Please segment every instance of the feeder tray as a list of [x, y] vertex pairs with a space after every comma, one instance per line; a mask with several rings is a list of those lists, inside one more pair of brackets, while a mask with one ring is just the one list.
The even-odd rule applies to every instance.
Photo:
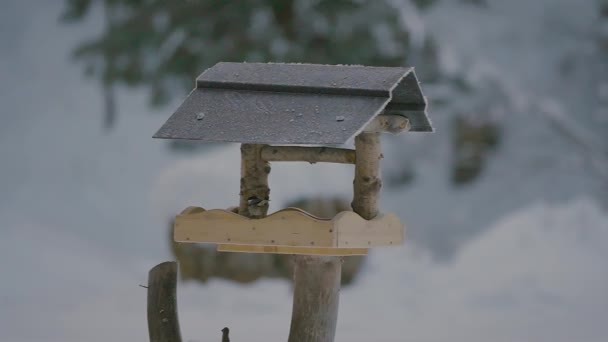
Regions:
[[404, 227], [397, 216], [391, 213], [380, 214], [371, 220], [365, 220], [352, 211], [344, 211], [329, 219], [320, 218], [298, 208], [287, 208], [260, 219], [251, 219], [228, 210], [218, 209], [208, 210], [198, 207], [189, 207], [176, 217], [174, 224], [174, 241], [179, 242], [202, 243], [217, 243], [219, 251], [258, 253], [323, 255], [365, 255], [369, 247], [400, 245], [404, 238]]

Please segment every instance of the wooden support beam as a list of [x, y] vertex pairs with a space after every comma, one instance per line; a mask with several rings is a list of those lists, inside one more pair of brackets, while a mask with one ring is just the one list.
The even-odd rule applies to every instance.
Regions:
[[292, 317], [288, 342], [333, 342], [336, 331], [341, 275], [342, 258], [333, 256], [294, 256], [294, 288]]
[[261, 158], [261, 152], [263, 145], [255, 144], [241, 144], [241, 170], [239, 214], [254, 218], [260, 218], [266, 216], [268, 209], [268, 202], [261, 206], [256, 208], [254, 213], [250, 212], [248, 204], [248, 199], [254, 197], [263, 200], [268, 200], [270, 192], [268, 185], [268, 175], [271, 170], [270, 164]]
[[217, 250], [223, 252], [263, 253], [282, 254], [305, 255], [343, 256], [367, 255], [369, 249], [365, 248], [325, 248], [303, 247], [277, 246], [265, 246], [243, 245], [219, 244]]
[[383, 157], [381, 150], [379, 133], [361, 133], [355, 139], [356, 157], [354, 187], [354, 197], [351, 206], [355, 212], [365, 219], [370, 220], [374, 218], [378, 213], [378, 197], [382, 184], [379, 171], [380, 161]]
[[263, 146], [261, 153], [262, 159], [266, 161], [302, 161], [312, 163], [323, 162], [332, 163], [355, 164], [355, 150], [337, 148], [323, 147], [311, 147], [289, 146]]
[[177, 311], [176, 291], [177, 275], [177, 262], [164, 262], [154, 267], [149, 271], [147, 297], [147, 317], [150, 342], [181, 342], [181, 336]]

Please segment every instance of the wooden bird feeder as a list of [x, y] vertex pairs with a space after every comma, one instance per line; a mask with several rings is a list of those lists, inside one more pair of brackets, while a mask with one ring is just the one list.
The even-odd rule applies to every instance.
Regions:
[[[297, 64], [218, 63], [197, 78], [196, 87], [156, 134], [155, 138], [199, 140], [203, 142], [241, 142], [240, 202], [238, 208], [206, 210], [200, 207], [189, 207], [176, 217], [174, 225], [174, 240], [180, 242], [216, 243], [220, 251], [294, 254], [294, 271], [293, 306], [289, 342], [313, 341], [332, 342], [336, 331], [341, 269], [341, 256], [366, 254], [369, 247], [399, 245], [404, 240], [404, 227], [395, 214], [378, 212], [378, 197], [381, 186], [379, 167], [382, 157], [379, 137], [381, 132], [397, 133], [407, 131], [432, 132], [432, 128], [426, 114], [426, 102], [412, 68], [399, 68]], [[354, 164], [354, 193], [351, 211], [340, 212], [334, 218], [318, 218], [298, 208], [286, 208], [268, 215], [270, 161], [326, 162]], [[175, 300], [176, 263], [162, 263], [150, 271], [148, 295], [148, 322], [151, 341], [180, 341]], [[339, 147], [354, 140], [355, 150]], [[228, 339], [228, 329], [223, 329], [224, 338]]]
[[[320, 255], [349, 255], [366, 254], [369, 247], [399, 245], [404, 240], [404, 227], [395, 214], [378, 214], [377, 197], [381, 184], [379, 172], [380, 147], [378, 133], [410, 131], [429, 132], [433, 130], [426, 114], [426, 102], [412, 68], [401, 68], [296, 64], [218, 63], [200, 75], [196, 81], [196, 87], [156, 134], [154, 138], [198, 140], [202, 142], [236, 142], [242, 144], [241, 200], [238, 210], [187, 208], [175, 218], [174, 239], [179, 242], [202, 243], [216, 243], [221, 251]], [[269, 161], [294, 161], [347, 163], [355, 165], [355, 197], [352, 204], [354, 212], [342, 212], [330, 219], [318, 218], [298, 208], [287, 208], [267, 216], [269, 193], [267, 178], [270, 171]], [[248, 199], [261, 199], [261, 215], [253, 215]], [[355, 138], [355, 150], [335, 147], [347, 143]]]

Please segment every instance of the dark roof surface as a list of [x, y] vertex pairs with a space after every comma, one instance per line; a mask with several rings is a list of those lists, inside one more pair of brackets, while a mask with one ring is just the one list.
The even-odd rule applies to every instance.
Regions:
[[376, 115], [383, 113], [407, 116], [412, 127], [410, 131], [433, 131], [425, 112], [426, 102], [412, 68], [401, 68], [300, 64], [226, 63], [221, 62], [207, 70], [196, 79], [196, 87], [181, 105], [153, 137], [158, 138], [199, 140], [206, 142], [225, 142], [324, 145], [343, 144], [360, 132]]

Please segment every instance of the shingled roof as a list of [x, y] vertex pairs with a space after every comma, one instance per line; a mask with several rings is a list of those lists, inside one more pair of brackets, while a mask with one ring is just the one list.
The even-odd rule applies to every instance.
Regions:
[[426, 102], [412, 68], [300, 64], [230, 63], [221, 62], [203, 72], [196, 80], [196, 87], [154, 136], [156, 138], [199, 140], [206, 142], [227, 142], [283, 144], [330, 145], [343, 144], [357, 134], [379, 113], [402, 115], [409, 119], [412, 131], [429, 132], [433, 130], [426, 114]]

